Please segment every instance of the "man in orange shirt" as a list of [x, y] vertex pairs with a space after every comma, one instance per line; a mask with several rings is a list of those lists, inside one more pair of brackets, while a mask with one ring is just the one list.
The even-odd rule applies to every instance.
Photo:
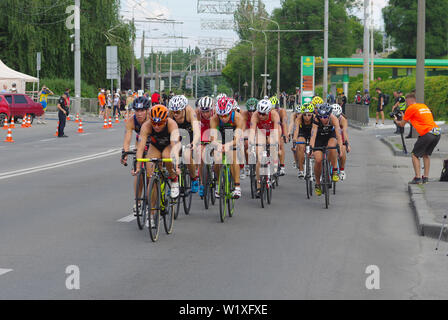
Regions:
[[[418, 184], [427, 183], [429, 174], [430, 164], [430, 157], [434, 149], [440, 140], [441, 130], [434, 121], [431, 110], [424, 104], [417, 103], [414, 92], [406, 95], [406, 100], [407, 108], [402, 119], [398, 121], [396, 116], [395, 121], [397, 125], [403, 127], [409, 121], [419, 134], [419, 135], [412, 152], [412, 161], [415, 173], [415, 178], [409, 183], [414, 184]], [[420, 177], [420, 158], [423, 158], [424, 168], [424, 175]]]

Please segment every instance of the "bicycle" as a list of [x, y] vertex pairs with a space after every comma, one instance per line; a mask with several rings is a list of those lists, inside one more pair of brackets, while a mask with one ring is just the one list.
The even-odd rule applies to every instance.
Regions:
[[294, 144], [296, 145], [305, 144], [305, 177], [304, 179], [306, 183], [307, 199], [309, 199], [312, 195], [312, 190], [313, 172], [312, 168], [314, 167], [314, 160], [310, 158], [309, 152], [310, 150], [309, 139], [307, 139], [306, 142], [295, 142]]
[[[256, 194], [257, 190], [256, 169], [256, 154], [254, 150], [251, 150], [249, 154], [249, 171], [251, 190], [251, 199], [255, 199]], [[251, 145], [250, 148], [255, 147], [255, 145]]]
[[312, 148], [313, 151], [322, 151], [323, 155], [322, 164], [322, 170], [321, 181], [322, 191], [325, 195], [325, 206], [327, 210], [329, 205], [330, 199], [330, 194], [329, 189], [332, 184], [331, 176], [332, 172], [330, 170], [331, 165], [330, 164], [328, 158], [328, 150], [330, 150], [334, 149], [339, 150], [339, 146], [333, 147], [323, 146], [325, 147], [322, 147]]
[[[213, 166], [213, 157], [211, 157], [211, 161], [206, 161], [209, 163], [204, 163], [202, 167], [202, 174], [201, 172], [202, 180], [202, 184], [204, 187], [204, 191], [202, 198], [204, 201], [205, 210], [209, 208], [210, 200], [213, 206], [216, 200], [215, 196], [216, 180], [214, 175], [214, 171], [212, 170]], [[207, 146], [211, 143], [207, 142], [207, 143], [202, 142], [202, 144]], [[206, 150], [207, 153], [207, 147]]]
[[[179, 199], [182, 198], [184, 212], [187, 216], [190, 212], [192, 200], [191, 186], [192, 182], [187, 165], [183, 162], [183, 155], [187, 147], [186, 145], [182, 145], [180, 157], [180, 161], [179, 168], [181, 172], [179, 176]], [[180, 200], [177, 203], [176, 211], [174, 217], [177, 220], [180, 208]]]
[[[275, 146], [279, 144], [266, 144], [266, 150], [262, 154], [260, 161], [260, 170], [263, 170], [264, 175], [260, 173], [260, 196], [261, 204], [262, 208], [265, 208], [265, 199], [267, 204], [271, 204], [272, 196], [272, 190], [275, 188], [274, 185], [276, 182], [275, 174], [278, 173], [278, 166], [272, 175], [271, 170], [272, 162], [271, 164], [270, 145]], [[264, 146], [258, 144], [256, 146]]]
[[[222, 161], [218, 184], [217, 186], [219, 194], [219, 205], [220, 221], [223, 223], [226, 217], [226, 211], [228, 211], [229, 217], [233, 217], [234, 211], [234, 204], [235, 200], [232, 195], [234, 188], [234, 181], [231, 172], [230, 164], [227, 163], [226, 153], [222, 151]], [[234, 147], [233, 150], [237, 150]]]
[[[168, 177], [169, 175], [165, 167], [160, 168], [160, 163], [172, 162], [172, 159], [162, 159], [155, 158], [151, 159], [137, 159], [138, 162], [152, 162], [154, 165], [154, 171], [150, 179], [148, 197], [143, 201], [151, 203], [150, 207], [147, 203], [148, 208], [150, 208], [147, 220], [148, 222], [148, 227], [151, 239], [154, 243], [158, 240], [160, 228], [160, 216], [162, 216], [164, 221], [164, 227], [166, 234], [171, 234], [173, 230], [174, 216], [173, 212], [175, 203], [175, 200], [171, 198], [171, 183]], [[156, 200], [154, 204], [152, 203], [153, 199]], [[153, 194], [155, 191], [155, 197]]]
[[[143, 230], [145, 226], [147, 211], [146, 195], [148, 183], [148, 179], [147, 175], [146, 166], [143, 164], [139, 164], [141, 167], [139, 172], [137, 176], [137, 180], [135, 194], [135, 214], [139, 230]], [[124, 159], [126, 155], [133, 155], [133, 171], [135, 172], [137, 167], [136, 150], [132, 150], [134, 151], [122, 152], [122, 159]], [[142, 189], [140, 195], [139, 193], [139, 189]], [[127, 163], [124, 165], [127, 166]]]

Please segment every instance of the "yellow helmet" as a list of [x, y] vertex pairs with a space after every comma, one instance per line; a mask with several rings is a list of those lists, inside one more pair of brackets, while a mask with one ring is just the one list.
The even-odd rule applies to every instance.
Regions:
[[324, 102], [322, 98], [318, 96], [316, 96], [312, 99], [311, 104], [315, 106], [321, 104], [325, 103]]
[[269, 99], [271, 103], [274, 107], [277, 105], [278, 105], [279, 101], [277, 97], [275, 96], [273, 96]]

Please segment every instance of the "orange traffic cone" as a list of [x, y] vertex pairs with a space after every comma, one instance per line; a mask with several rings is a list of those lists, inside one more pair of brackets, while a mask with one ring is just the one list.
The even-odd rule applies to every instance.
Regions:
[[67, 121], [70, 121], [71, 120], [69, 114], [66, 118]]
[[14, 129], [15, 127], [14, 118], [12, 115], [11, 120], [11, 122], [9, 128]]
[[79, 124], [78, 133], [84, 133], [84, 131], [82, 125], [82, 119], [79, 119]]
[[108, 129], [109, 128], [108, 125], [107, 120], [108, 119], [104, 118], [104, 122], [103, 129]]
[[27, 123], [26, 118], [27, 120], [27, 116], [26, 114], [22, 117], [22, 121], [21, 128], [25, 128], [27, 127]]
[[108, 127], [111, 128], [113, 128], [111, 118], [109, 115], [109, 123]]
[[12, 129], [10, 128], [8, 128], [8, 133], [6, 139], [5, 138], [4, 142], [11, 142], [9, 143], [15, 142], [12, 137]]
[[8, 124], [8, 120], [7, 116], [4, 120], [4, 124], [3, 129], [6, 130], [9, 128]]
[[120, 122], [118, 117], [118, 113], [117, 112], [115, 119], [115, 123], [119, 123]]
[[79, 121], [79, 113], [77, 113], [75, 121], [76, 122], [78, 123]]
[[28, 117], [27, 128], [31, 128], [32, 127], [31, 122], [31, 115], [28, 115]]
[[58, 136], [59, 120], [58, 123], [58, 125], [56, 129], [56, 132], [54, 136]]

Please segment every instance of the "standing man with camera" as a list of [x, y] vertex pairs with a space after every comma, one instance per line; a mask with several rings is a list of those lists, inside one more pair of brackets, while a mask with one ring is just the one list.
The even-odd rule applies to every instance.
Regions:
[[67, 103], [68, 98], [67, 96], [67, 92], [66, 92], [59, 98], [57, 107], [58, 109], [59, 126], [58, 127], [58, 138], [65, 137], [69, 137], [64, 134], [64, 130], [66, 123], [66, 117], [67, 117], [69, 113], [69, 109]]
[[[391, 118], [392, 117], [398, 112], [404, 113], [406, 109], [406, 100], [404, 96], [403, 95], [401, 90], [399, 90], [393, 92], [394, 96], [394, 104], [392, 108], [392, 112], [390, 114]], [[404, 127], [399, 127], [395, 122], [396, 127], [396, 131], [393, 133], [397, 134], [404, 133]]]
[[[440, 140], [441, 130], [434, 121], [432, 113], [430, 109], [425, 104], [417, 103], [416, 98], [414, 93], [410, 93], [406, 95], [406, 102], [407, 108], [402, 119], [398, 116], [394, 116], [394, 121], [398, 126], [403, 127], [408, 122], [415, 128], [419, 135], [412, 151], [412, 161], [415, 173], [415, 178], [409, 183], [414, 184], [418, 184], [427, 183], [430, 169], [430, 157], [434, 149]], [[420, 176], [420, 158], [423, 158], [424, 166], [424, 175]]]

